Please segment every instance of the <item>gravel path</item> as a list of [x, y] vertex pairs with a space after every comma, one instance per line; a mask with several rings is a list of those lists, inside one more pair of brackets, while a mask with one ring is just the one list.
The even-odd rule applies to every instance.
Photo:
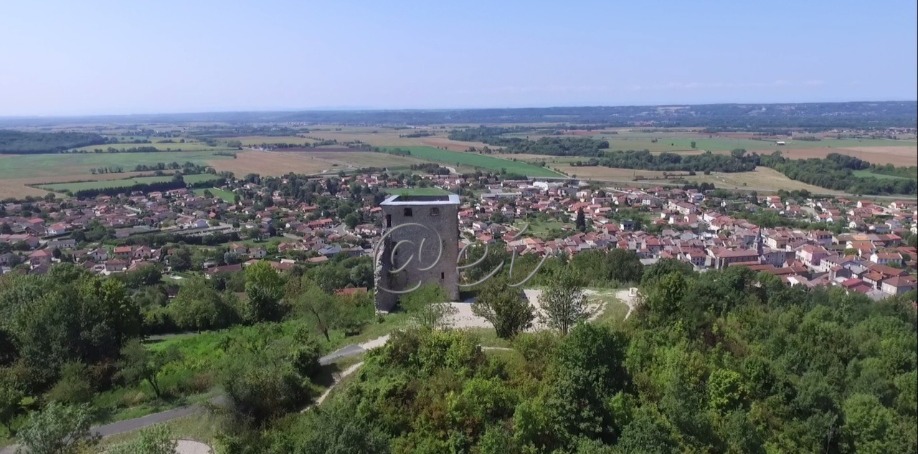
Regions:
[[178, 454], [212, 454], [211, 446], [197, 441], [189, 440], [177, 440], [177, 444], [175, 452]]

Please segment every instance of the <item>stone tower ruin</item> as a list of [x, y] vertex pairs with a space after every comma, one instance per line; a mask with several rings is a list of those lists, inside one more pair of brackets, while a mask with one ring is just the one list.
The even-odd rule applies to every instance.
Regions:
[[459, 298], [457, 264], [459, 239], [458, 218], [459, 196], [454, 194], [436, 196], [404, 195], [390, 196], [380, 204], [384, 215], [382, 240], [374, 247], [376, 306], [377, 310], [388, 312], [393, 309], [401, 296], [422, 285], [435, 284], [440, 286], [449, 300], [455, 301]]

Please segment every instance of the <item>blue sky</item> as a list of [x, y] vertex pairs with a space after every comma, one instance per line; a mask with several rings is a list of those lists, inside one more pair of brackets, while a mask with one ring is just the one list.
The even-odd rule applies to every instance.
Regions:
[[871, 100], [915, 100], [918, 75], [916, 1], [886, 1], [585, 1], [551, 2], [529, 1], [257, 1], [150, 1], [42, 0], [5, 2], [0, 19], [0, 116], [99, 114], [331, 108], [444, 108], [747, 102], [793, 102]]

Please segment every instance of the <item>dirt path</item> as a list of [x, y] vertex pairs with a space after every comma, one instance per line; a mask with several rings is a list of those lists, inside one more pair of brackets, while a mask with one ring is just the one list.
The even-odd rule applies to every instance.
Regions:
[[363, 365], [363, 361], [350, 366], [339, 374], [333, 374], [334, 381], [331, 386], [328, 387], [323, 394], [318, 397], [315, 402], [304, 409], [300, 412], [305, 412], [314, 407], [321, 405], [331, 392], [340, 382], [342, 380], [356, 371]]
[[638, 305], [638, 299], [636, 293], [633, 296], [630, 289], [628, 290], [619, 290], [615, 292], [615, 297], [626, 304], [629, 308], [624, 318], [626, 321]]

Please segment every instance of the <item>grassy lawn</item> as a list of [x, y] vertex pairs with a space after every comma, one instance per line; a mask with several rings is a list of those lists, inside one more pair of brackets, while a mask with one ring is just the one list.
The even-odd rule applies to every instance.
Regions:
[[603, 303], [600, 314], [594, 319], [594, 323], [620, 328], [625, 324], [624, 319], [628, 311], [628, 306], [616, 298], [614, 294], [616, 290], [604, 289], [594, 289], [597, 293], [588, 297], [594, 300], [597, 300]]
[[504, 169], [508, 172], [533, 177], [557, 177], [561, 175], [549, 169], [524, 162], [514, 161], [476, 153], [450, 151], [424, 146], [398, 147], [411, 151], [411, 157], [442, 163], [448, 166], [465, 166], [495, 171], [500, 171]]
[[233, 203], [235, 199], [235, 194], [231, 191], [226, 190], [217, 188], [211, 188], [210, 190], [215, 196], [220, 198], [226, 202]]
[[[128, 187], [138, 184], [143, 184], [162, 183], [171, 181], [173, 177], [172, 175], [140, 177], [113, 180], [47, 184], [38, 186], [43, 189], [60, 192], [67, 191], [72, 191], [72, 192], [89, 189], [113, 188]], [[195, 174], [182, 176], [186, 183], [193, 184], [220, 179], [219, 176], [211, 174]]]
[[564, 230], [565, 226], [568, 228], [568, 232], [574, 228], [573, 223], [566, 223], [553, 219], [544, 221], [536, 219], [525, 219], [523, 220], [517, 220], [513, 225], [518, 228], [523, 228], [528, 222], [528, 227], [523, 235], [545, 239], [549, 237], [552, 230]]

